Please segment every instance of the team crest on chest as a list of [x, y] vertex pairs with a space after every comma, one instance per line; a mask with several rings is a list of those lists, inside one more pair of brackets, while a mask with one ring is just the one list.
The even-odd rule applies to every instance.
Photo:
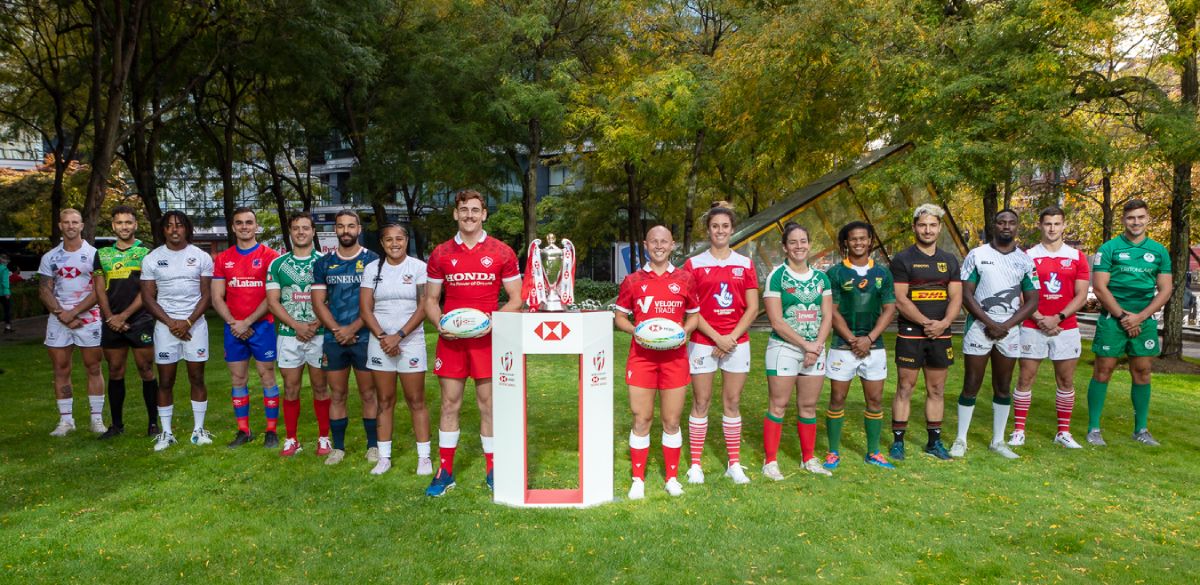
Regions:
[[261, 259], [257, 258], [256, 258], [252, 260], [252, 267], [256, 269], [261, 268], [262, 264], [262, 263]]
[[943, 273], [947, 272], [948, 271], [948, 267], [947, 263], [943, 262], [938, 262], [937, 264], [937, 268], [938, 272]]
[[404, 275], [402, 280], [403, 284], [412, 284], [413, 280], [413, 279], [412, 275], [408, 274]]
[[876, 277], [875, 280], [875, 284], [876, 288], [881, 288], [882, 286], [882, 277]]
[[668, 288], [672, 294], [679, 294], [681, 289], [679, 285], [676, 283], [672, 283], [668, 285]]
[[1154, 262], [1155, 260], [1155, 255], [1151, 253], [1147, 253], [1143, 255], [1143, 260], [1147, 262]]
[[193, 266], [197, 265], [198, 259], [195, 257], [188, 257], [186, 263], [187, 266]]
[[743, 277], [744, 273], [744, 268], [738, 267], [734, 268], [733, 268], [732, 272], [734, 277], [739, 277], [737, 278]]
[[1061, 259], [1060, 262], [1060, 266], [1064, 268], [1069, 268], [1071, 265], [1072, 260], [1070, 259]]
[[490, 268], [493, 263], [493, 259], [489, 256], [483, 256], [479, 262], [486, 268]]

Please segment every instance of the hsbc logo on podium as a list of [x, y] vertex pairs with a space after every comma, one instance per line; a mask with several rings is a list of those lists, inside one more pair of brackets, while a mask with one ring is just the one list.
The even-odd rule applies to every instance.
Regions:
[[564, 322], [557, 321], [545, 321], [538, 324], [535, 328], [534, 333], [541, 339], [545, 341], [558, 341], [564, 339], [571, 331]]
[[514, 361], [513, 356], [513, 352], [509, 351], [500, 356], [500, 366], [503, 371], [497, 377], [498, 384], [505, 386], [515, 386], [516, 379], [512, 372]]
[[608, 379], [605, 369], [607, 359], [605, 350], [601, 350], [592, 357], [593, 371], [590, 377], [590, 382], [593, 386], [598, 385], [603, 383], [607, 383]]

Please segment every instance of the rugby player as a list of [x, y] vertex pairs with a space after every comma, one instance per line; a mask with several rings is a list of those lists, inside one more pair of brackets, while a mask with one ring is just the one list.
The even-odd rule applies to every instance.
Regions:
[[[437, 246], [428, 259], [425, 309], [428, 320], [437, 326], [444, 312], [467, 306], [491, 314], [494, 310], [516, 312], [522, 303], [520, 274], [515, 253], [509, 245], [487, 235], [483, 228], [487, 215], [486, 202], [481, 194], [471, 189], [456, 193], [453, 215], [459, 229], [454, 238]], [[459, 417], [468, 376], [474, 379], [477, 405], [480, 411], [480, 435], [486, 466], [485, 482], [490, 490], [493, 486], [493, 466], [491, 334], [469, 339], [458, 339], [442, 330], [439, 325], [439, 337], [436, 348], [434, 369], [441, 389], [441, 405], [439, 427], [439, 467], [426, 492], [430, 496], [440, 496], [455, 486], [453, 464], [460, 432]], [[502, 286], [507, 296], [507, 302], [497, 310]], [[444, 307], [438, 303], [444, 289]]]
[[203, 427], [207, 409], [207, 389], [204, 377], [204, 367], [209, 355], [209, 341], [208, 328], [204, 313], [211, 301], [211, 281], [213, 273], [213, 262], [210, 255], [191, 244], [194, 231], [190, 218], [181, 211], [173, 210], [164, 213], [160, 222], [164, 244], [147, 254], [143, 260], [140, 279], [143, 306], [156, 320], [153, 339], [158, 375], [158, 413], [161, 431], [155, 438], [154, 451], [162, 451], [177, 443], [172, 430], [173, 406], [173, 390], [179, 360], [186, 360], [194, 422], [191, 442], [196, 445], [212, 444], [213, 435]]
[[1100, 428], [1101, 416], [1110, 379], [1120, 357], [1128, 356], [1132, 381], [1131, 398], [1134, 409], [1133, 440], [1148, 446], [1158, 446], [1159, 442], [1148, 432], [1148, 419], [1151, 390], [1151, 358], [1158, 355], [1160, 350], [1156, 321], [1153, 316], [1169, 299], [1173, 291], [1172, 268], [1167, 249], [1159, 243], [1149, 238], [1146, 232], [1150, 217], [1146, 203], [1138, 198], [1124, 204], [1122, 218], [1124, 233], [1101, 245], [1093, 262], [1093, 288], [1102, 308], [1096, 327], [1092, 349], [1096, 356], [1093, 373], [1088, 390], [1089, 428], [1086, 440], [1094, 446], [1105, 446]]
[[147, 436], [156, 436], [159, 432], [156, 413], [158, 387], [155, 378], [153, 340], [154, 318], [144, 310], [140, 292], [140, 276], [143, 259], [151, 251], [135, 238], [138, 223], [136, 212], [131, 206], [119, 205], [113, 209], [111, 216], [112, 229], [118, 240], [112, 245], [98, 250], [93, 267], [93, 279], [99, 307], [105, 324], [101, 336], [101, 346], [108, 365], [108, 391], [112, 423], [100, 439], [108, 439], [124, 433], [125, 372], [129, 348], [133, 349], [134, 359], [142, 384], [142, 394], [148, 418]]

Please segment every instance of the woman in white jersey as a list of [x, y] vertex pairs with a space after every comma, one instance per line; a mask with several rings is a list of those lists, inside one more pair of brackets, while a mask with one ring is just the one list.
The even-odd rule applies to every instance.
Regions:
[[367, 362], [376, 384], [379, 409], [377, 424], [379, 443], [379, 461], [370, 473], [377, 475], [387, 472], [391, 466], [393, 420], [398, 376], [411, 414], [418, 455], [417, 475], [432, 475], [429, 415], [424, 398], [424, 380], [427, 367], [427, 353], [422, 322], [425, 317], [423, 302], [427, 272], [425, 263], [406, 254], [409, 238], [407, 228], [392, 224], [384, 227], [379, 234], [384, 257], [371, 262], [364, 268], [360, 288], [360, 315], [373, 336], [369, 340]]

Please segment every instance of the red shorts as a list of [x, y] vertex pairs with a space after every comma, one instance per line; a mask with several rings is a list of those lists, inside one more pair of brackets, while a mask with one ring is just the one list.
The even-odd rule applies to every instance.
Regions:
[[463, 379], [470, 377], [476, 379], [490, 378], [492, 374], [491, 333], [479, 338], [447, 340], [439, 337], [436, 347], [434, 367], [434, 373], [440, 377]]
[[627, 364], [626, 381], [629, 386], [654, 389], [673, 389], [687, 386], [691, 380], [688, 358], [685, 347], [665, 351], [645, 349], [632, 343]]

